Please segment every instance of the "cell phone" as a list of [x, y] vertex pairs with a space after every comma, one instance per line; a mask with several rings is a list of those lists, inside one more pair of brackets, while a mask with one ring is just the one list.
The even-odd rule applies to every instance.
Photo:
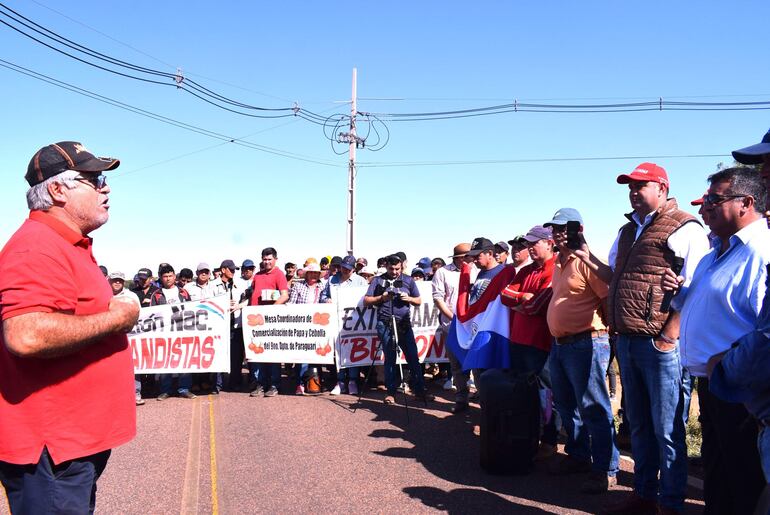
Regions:
[[574, 250], [580, 249], [585, 240], [584, 239], [580, 230], [581, 226], [580, 222], [576, 221], [568, 221], [566, 225], [567, 241], [567, 247]]

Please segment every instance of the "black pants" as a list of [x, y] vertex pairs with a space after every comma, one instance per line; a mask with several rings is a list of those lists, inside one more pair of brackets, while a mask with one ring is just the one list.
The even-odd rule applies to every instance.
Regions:
[[758, 430], [756, 422], [748, 413], [742, 404], [724, 402], [709, 391], [707, 379], [699, 377], [697, 389], [700, 407], [700, 420], [702, 428], [702, 447], [701, 451], [704, 465], [704, 488], [705, 514], [721, 514], [739, 515], [752, 513], [765, 485], [765, 480], [761, 467], [757, 445]]
[[5, 488], [11, 513], [24, 515], [50, 513], [73, 514], [93, 513], [95, 508], [96, 483], [106, 466], [111, 450], [54, 465], [45, 447], [37, 464], [19, 465], [0, 462], [0, 480]]

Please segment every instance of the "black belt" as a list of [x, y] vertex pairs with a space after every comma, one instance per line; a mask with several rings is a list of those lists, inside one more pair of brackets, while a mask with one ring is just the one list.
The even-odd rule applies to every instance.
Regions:
[[555, 338], [557, 344], [562, 345], [567, 344], [571, 344], [586, 337], [595, 338], [603, 337], [608, 335], [608, 332], [605, 330], [601, 330], [595, 331], [591, 330], [587, 330], [580, 333], [575, 334], [557, 338]]

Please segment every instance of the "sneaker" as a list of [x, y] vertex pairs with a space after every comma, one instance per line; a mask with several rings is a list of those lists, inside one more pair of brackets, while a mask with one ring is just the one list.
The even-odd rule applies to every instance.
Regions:
[[182, 390], [184, 391], [179, 392], [179, 396], [183, 398], [189, 399], [191, 400], [196, 398], [197, 396], [193, 393], [192, 392], [187, 390]]
[[139, 396], [137, 396], [135, 400], [135, 402], [136, 406], [140, 406], [145, 404], [145, 400], [144, 400]]
[[395, 404], [395, 397], [392, 395], [388, 395], [383, 399], [383, 403], [386, 405], [391, 405]]
[[456, 391], [456, 387], [453, 385], [453, 381], [451, 377], [447, 379], [443, 385], [443, 390], [448, 391]]
[[335, 395], [333, 396], [340, 395], [342, 392], [342, 384], [344, 383], [338, 382], [330, 392], [330, 395]]
[[536, 454], [534, 458], [535, 461], [544, 460], [549, 458], [555, 455], [557, 451], [556, 446], [549, 444], [545, 443], [541, 443]]
[[617, 480], [615, 476], [608, 476], [605, 472], [597, 471], [591, 471], [586, 480], [580, 485], [580, 492], [586, 494], [600, 494], [608, 491], [608, 489], [617, 485]]
[[266, 397], [273, 397], [277, 395], [278, 395], [278, 391], [277, 387], [273, 386], [263, 395]]
[[359, 391], [358, 390], [357, 384], [355, 380], [350, 380], [348, 383], [348, 393], [353, 396], [358, 395]]
[[257, 386], [255, 389], [250, 392], [250, 397], [259, 397], [263, 395], [264, 391], [262, 386]]
[[158, 395], [156, 399], [158, 401], [163, 401], [169, 398], [170, 396], [170, 394], [166, 393], [162, 393]]
[[[590, 472], [591, 470], [591, 463], [588, 461], [579, 460], [569, 455], [564, 455], [557, 461], [550, 463], [548, 467], [548, 473], [552, 475], [560, 476]], [[541, 447], [546, 445], [548, 444], [541, 444]]]
[[619, 502], [611, 504], [601, 512], [605, 515], [653, 515], [657, 513], [657, 506], [655, 501], [642, 498], [634, 492], [630, 492], [626, 497]]
[[304, 395], [305, 393], [304, 387], [301, 385], [297, 385], [295, 392], [295, 395]]

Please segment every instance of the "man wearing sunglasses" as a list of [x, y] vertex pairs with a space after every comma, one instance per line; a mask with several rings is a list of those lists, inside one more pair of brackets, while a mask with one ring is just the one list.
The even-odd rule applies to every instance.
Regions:
[[711, 357], [727, 352], [734, 343], [755, 330], [766, 290], [766, 267], [770, 260], [770, 232], [764, 219], [766, 192], [762, 178], [752, 169], [745, 167], [724, 169], [709, 177], [709, 189], [702, 199], [701, 209], [713, 235], [713, 249], [700, 262], [689, 285], [682, 287], [675, 301], [675, 308], [681, 303], [681, 352], [683, 365], [698, 379], [698, 393], [703, 436], [702, 451], [705, 472], [704, 481], [705, 513], [751, 513], [765, 484], [756, 447], [757, 427], [743, 404], [721, 400], [709, 390], [708, 363]]
[[618, 334], [617, 350], [627, 414], [632, 433], [632, 447], [634, 455], [634, 491], [619, 503], [609, 508], [606, 512], [621, 514], [654, 512], [657, 508], [659, 513], [678, 513], [683, 509], [687, 477], [687, 458], [683, 415], [684, 403], [683, 377], [679, 351], [679, 313], [664, 307], [663, 283], [667, 270], [672, 270], [679, 259], [682, 264], [680, 273], [688, 285], [699, 260], [710, 250], [704, 229], [693, 216], [679, 209], [675, 199], [668, 197], [670, 184], [666, 170], [653, 163], [641, 163], [630, 174], [622, 174], [617, 177], [618, 184], [627, 184], [629, 199], [633, 211], [625, 216], [630, 220], [620, 230], [609, 254], [609, 265], [596, 258], [585, 244], [573, 253], [590, 266], [601, 280], [609, 284], [608, 303], [608, 320], [611, 330]]
[[126, 334], [138, 320], [139, 306], [135, 299], [115, 296], [93, 257], [90, 233], [108, 222], [110, 189], [101, 173], [119, 166], [118, 159], [96, 157], [78, 142], [64, 141], [41, 148], [32, 158], [25, 177], [31, 188], [26, 192], [30, 215], [0, 252], [0, 312], [2, 319], [0, 348], [0, 476], [12, 513], [92, 512], [95, 505], [96, 482], [105, 467], [112, 448], [130, 441], [136, 433], [132, 358]]

